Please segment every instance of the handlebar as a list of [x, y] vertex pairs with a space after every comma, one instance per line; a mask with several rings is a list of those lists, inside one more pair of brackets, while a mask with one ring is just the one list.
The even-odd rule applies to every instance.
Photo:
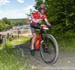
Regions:
[[51, 29], [50, 28], [52, 27], [46, 24], [41, 24], [37, 23], [36, 25], [32, 24], [31, 23], [31, 27], [35, 28], [36, 29], [43, 29], [43, 27]]

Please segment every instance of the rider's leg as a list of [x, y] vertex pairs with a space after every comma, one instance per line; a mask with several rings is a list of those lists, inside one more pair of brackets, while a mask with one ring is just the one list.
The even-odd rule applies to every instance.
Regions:
[[36, 35], [36, 33], [33, 33], [33, 36], [30, 48], [31, 55], [34, 56], [35, 54], [35, 50], [34, 46]]
[[30, 48], [31, 55], [34, 55], [35, 54], [34, 47], [35, 40], [36, 36], [35, 28], [31, 27], [32, 35], [33, 35]]
[[36, 37], [36, 33], [33, 33], [33, 36], [31, 44], [31, 50], [34, 50], [34, 45]]

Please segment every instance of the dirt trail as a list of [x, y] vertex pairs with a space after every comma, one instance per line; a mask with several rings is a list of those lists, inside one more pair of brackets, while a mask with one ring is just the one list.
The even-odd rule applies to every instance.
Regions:
[[29, 62], [32, 68], [39, 68], [39, 70], [75, 70], [75, 53], [65, 53], [60, 51], [60, 53], [58, 61], [54, 64], [47, 64], [43, 62], [40, 56], [40, 54], [38, 50], [35, 54], [35, 56], [31, 56], [28, 48], [29, 44], [25, 45], [22, 45], [18, 47], [21, 48], [24, 54], [24, 55], [28, 55]]

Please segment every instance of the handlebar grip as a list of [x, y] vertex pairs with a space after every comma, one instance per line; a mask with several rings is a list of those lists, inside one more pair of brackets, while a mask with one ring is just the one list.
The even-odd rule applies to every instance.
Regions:
[[51, 24], [46, 26], [49, 28], [53, 27], [52, 26]]

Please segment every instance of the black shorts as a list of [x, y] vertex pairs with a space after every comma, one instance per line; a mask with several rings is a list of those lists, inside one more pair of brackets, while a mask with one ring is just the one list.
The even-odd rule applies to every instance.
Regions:
[[36, 29], [39, 29], [39, 23], [35, 24], [31, 24], [33, 23], [30, 24], [32, 33], [36, 33]]

